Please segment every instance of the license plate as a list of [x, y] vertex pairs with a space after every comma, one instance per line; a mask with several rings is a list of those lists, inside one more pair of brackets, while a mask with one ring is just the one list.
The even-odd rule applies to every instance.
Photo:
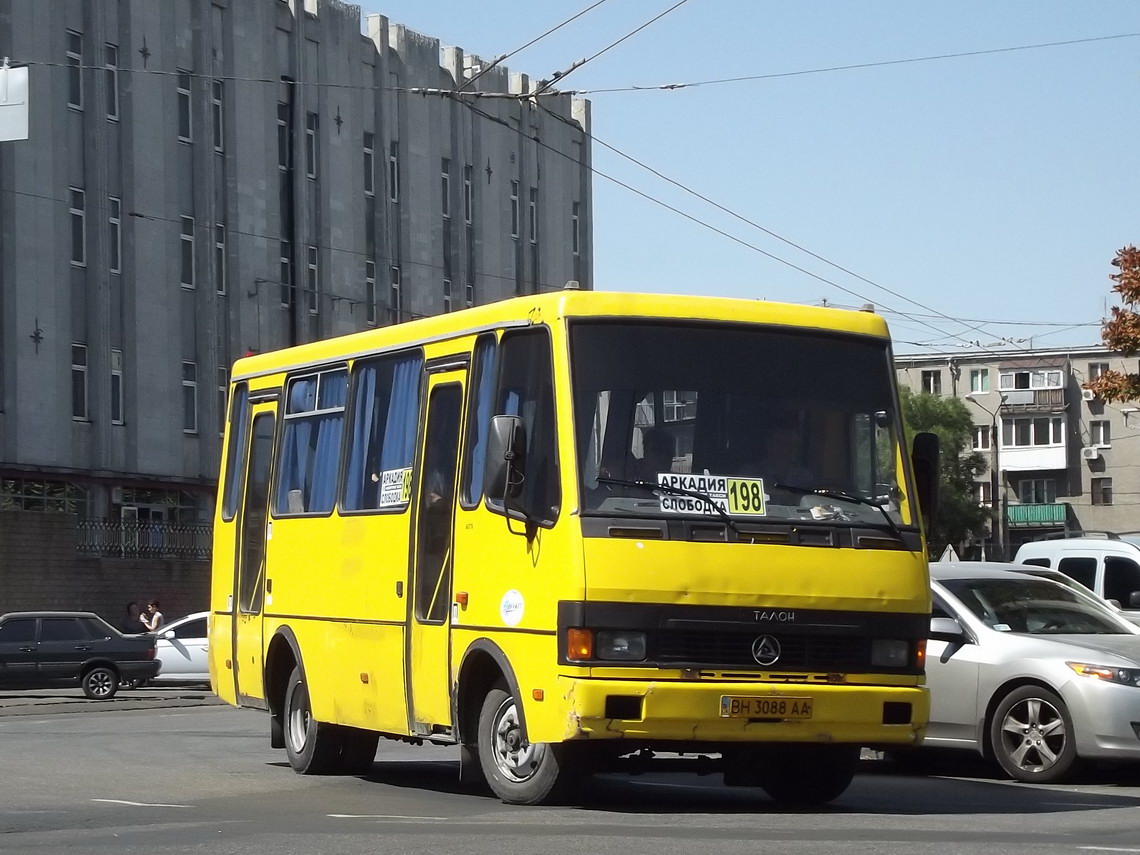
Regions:
[[803, 697], [765, 697], [721, 696], [721, 717], [736, 718], [787, 719], [807, 720], [812, 717], [813, 698]]

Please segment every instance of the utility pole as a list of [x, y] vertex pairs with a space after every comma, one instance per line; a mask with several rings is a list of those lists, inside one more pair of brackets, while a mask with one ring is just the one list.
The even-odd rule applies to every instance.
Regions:
[[[1008, 553], [1006, 541], [1007, 519], [1007, 500], [1003, 493], [999, 499], [1000, 479], [1000, 468], [998, 420], [1001, 405], [1007, 400], [1007, 396], [999, 393], [999, 402], [996, 408], [992, 410], [980, 403], [978, 396], [986, 393], [971, 392], [965, 395], [966, 399], [971, 401], [991, 417], [990, 434], [990, 460], [989, 464], [991, 480], [990, 510], [991, 514], [991, 550], [996, 552], [996, 561], [1008, 561]], [[993, 559], [992, 555], [986, 557]]]

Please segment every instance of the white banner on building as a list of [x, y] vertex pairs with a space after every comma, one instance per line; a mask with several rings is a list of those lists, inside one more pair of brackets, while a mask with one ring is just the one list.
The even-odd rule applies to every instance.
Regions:
[[13, 68], [6, 66], [0, 67], [0, 141], [27, 140], [29, 136], [28, 101], [29, 79], [28, 68]]

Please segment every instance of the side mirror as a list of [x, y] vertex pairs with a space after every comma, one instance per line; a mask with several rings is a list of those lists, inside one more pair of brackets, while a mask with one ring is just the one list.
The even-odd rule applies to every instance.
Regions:
[[932, 617], [930, 623], [929, 638], [953, 643], [966, 643], [967, 635], [957, 620], [947, 617]]
[[1112, 598], [1107, 598], [1105, 601], [1116, 610], [1120, 610], [1122, 608], [1122, 604], [1119, 600]]
[[175, 638], [175, 632], [172, 630], [166, 630], [165, 632], [161, 633], [160, 637], [164, 639], [170, 640]]
[[1132, 591], [1129, 597], [1129, 608], [1134, 609], [1140, 609], [1140, 591]]
[[940, 448], [938, 435], [927, 432], [914, 435], [911, 456], [912, 466], [916, 483], [918, 506], [924, 518], [925, 526], [928, 536], [932, 528], [938, 509], [939, 499], [940, 467]]
[[525, 474], [526, 440], [525, 424], [520, 416], [496, 415], [491, 420], [489, 427], [483, 491], [489, 501], [502, 501], [509, 509], [512, 499], [520, 495]]

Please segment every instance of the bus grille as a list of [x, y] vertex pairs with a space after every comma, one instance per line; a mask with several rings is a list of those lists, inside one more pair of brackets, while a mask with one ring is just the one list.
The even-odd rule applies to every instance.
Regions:
[[779, 641], [781, 652], [779, 659], [771, 665], [760, 666], [752, 656], [752, 647], [759, 634], [726, 633], [711, 631], [667, 631], [657, 635], [657, 661], [661, 664], [680, 664], [699, 667], [740, 666], [780, 670], [844, 672], [870, 671], [870, 640], [865, 638], [826, 637], [806, 635], [771, 634]]

